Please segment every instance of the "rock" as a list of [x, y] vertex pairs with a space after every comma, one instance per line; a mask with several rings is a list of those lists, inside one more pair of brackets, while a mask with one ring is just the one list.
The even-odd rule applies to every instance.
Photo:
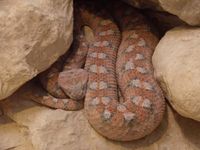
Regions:
[[166, 12], [156, 11], [150, 10], [146, 10], [144, 11], [143, 11], [146, 16], [152, 21], [155, 26], [157, 31], [158, 31], [160, 36], [162, 37], [165, 33], [166, 32], [171, 29], [178, 26], [187, 25], [184, 21], [180, 20], [177, 16], [170, 14]]
[[126, 2], [136, 7], [141, 8], [149, 8], [159, 10], [163, 10], [175, 15], [176, 15], [181, 19], [191, 25], [200, 25], [200, 4], [199, 0], [123, 0]]
[[[27, 150], [32, 150], [31, 145], [28, 140], [26, 134], [22, 132], [22, 128], [19, 127], [19, 125], [7, 117], [5, 116], [1, 116], [0, 119], [0, 148], [1, 150], [5, 150], [16, 147], [20, 147], [20, 145], [25, 145], [22, 147], [25, 147], [29, 149]], [[26, 146], [29, 145], [28, 147]], [[22, 150], [24, 149], [19, 149]]]
[[176, 15], [181, 19], [191, 25], [200, 25], [200, 4], [199, 0], [159, 0], [160, 4], [161, 7], [166, 11], [172, 14]]
[[[11, 145], [17, 150], [28, 149], [27, 147], [32, 145], [34, 147], [28, 150], [56, 150], [54, 149], [63, 150], [67, 149], [74, 150], [120, 150], [168, 150], [172, 149], [191, 150], [199, 150], [200, 146], [199, 140], [200, 136], [200, 123], [193, 120], [187, 119], [182, 117], [175, 112], [174, 113], [169, 106], [165, 114], [164, 119], [160, 126], [150, 135], [140, 140], [135, 141], [131, 142], [121, 142], [111, 141], [106, 139], [97, 133], [89, 124], [86, 119], [84, 115], [84, 110], [80, 111], [65, 111], [57, 109], [57, 110], [52, 109], [42, 106], [24, 98], [25, 93], [32, 88], [37, 88], [34, 84], [30, 83], [24, 86], [13, 95], [2, 102], [1, 106], [3, 109], [5, 114], [18, 124], [18, 128], [26, 129], [24, 134], [24, 139], [29, 139], [31, 144], [28, 146], [28, 142], [20, 143], [14, 143], [17, 145]], [[16, 137], [10, 133], [10, 140], [16, 141]], [[4, 137], [6, 133], [1, 131], [1, 127], [0, 129], [0, 137]], [[7, 144], [5, 140], [2, 142], [0, 142], [0, 147]], [[7, 148], [12, 147], [8, 143]], [[8, 130], [10, 128], [4, 128], [4, 130]], [[0, 124], [0, 127], [3, 126], [3, 124]], [[9, 132], [13, 132], [10, 129]]]
[[11, 0], [4, 0], [0, 2], [0, 46], [0, 99], [3, 99], [10, 95], [23, 84], [38, 74], [46, 69], [61, 55], [65, 53], [68, 49], [72, 41], [73, 13], [72, 0], [36, 0], [32, 1], [22, 0], [15, 0], [14, 4]]
[[164, 91], [167, 98], [175, 110], [185, 117], [191, 118], [200, 121], [200, 77], [199, 79], [200, 73], [200, 68], [199, 70], [200, 62], [200, 28], [183, 27], [179, 27], [172, 30], [168, 31], [158, 44], [156, 48], [152, 59], [155, 70], [155, 76], [160, 83], [162, 88]]

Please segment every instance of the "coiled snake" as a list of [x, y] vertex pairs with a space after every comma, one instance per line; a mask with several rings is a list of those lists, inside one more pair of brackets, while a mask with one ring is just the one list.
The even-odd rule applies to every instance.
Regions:
[[[102, 135], [110, 139], [122, 141], [128, 141], [141, 138], [151, 133], [161, 122], [165, 108], [165, 102], [161, 90], [153, 76], [153, 69], [151, 59], [154, 49], [158, 41], [155, 35], [151, 32], [148, 24], [142, 15], [132, 8], [117, 1], [111, 10], [118, 26], [105, 10], [96, 8], [96, 12], [92, 7], [87, 7], [80, 2], [75, 12], [78, 23], [75, 23], [75, 33], [78, 34], [75, 38], [74, 50], [64, 64], [64, 72], [60, 73], [61, 69], [60, 65], [65, 60], [61, 59], [48, 70], [40, 76], [43, 86], [52, 94], [44, 96], [36, 94], [32, 94], [31, 99], [48, 106], [55, 108], [59, 108], [67, 110], [77, 110], [83, 108], [83, 102], [82, 100], [85, 95], [84, 108], [88, 121], [95, 130]], [[84, 35], [80, 30], [82, 25], [87, 25], [93, 30], [94, 36], [94, 41], [89, 43], [85, 40]], [[71, 98], [67, 98], [65, 93], [71, 94]], [[85, 62], [84, 70], [78, 69], [84, 65]]]

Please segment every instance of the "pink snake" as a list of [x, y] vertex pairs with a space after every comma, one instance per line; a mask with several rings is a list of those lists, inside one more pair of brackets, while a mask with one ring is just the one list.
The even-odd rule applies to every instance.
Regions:
[[[32, 95], [29, 95], [33, 100], [50, 107], [68, 110], [77, 110], [83, 108], [83, 99], [85, 95], [84, 108], [88, 121], [95, 130], [103, 136], [113, 140], [124, 141], [129, 141], [141, 138], [149, 134], [159, 125], [162, 120], [165, 109], [165, 101], [162, 92], [153, 75], [153, 67], [151, 62], [151, 58], [155, 47], [158, 41], [157, 37], [152, 33], [148, 24], [144, 17], [131, 7], [117, 1], [111, 10], [117, 22], [119, 28], [105, 10], [94, 11], [93, 7], [87, 7], [80, 2], [77, 8], [75, 16], [76, 16], [78, 23], [76, 23], [75, 30], [79, 35], [75, 38], [74, 51], [68, 58], [64, 64], [64, 72], [60, 73], [61, 69], [58, 65], [62, 64], [64, 60], [60, 60], [51, 68], [40, 76], [44, 88], [45, 87], [51, 94], [44, 93], [38, 95], [39, 91], [33, 91]], [[94, 40], [91, 44], [86, 41], [80, 29], [84, 25], [88, 26], [93, 30], [94, 36]], [[87, 73], [77, 68], [82, 67], [86, 58], [85, 69]], [[77, 96], [77, 90], [86, 90], [86, 94], [83, 92]], [[65, 97], [71, 93], [71, 98]], [[75, 100], [77, 98], [80, 100]], [[87, 57], [85, 58], [86, 53]]]

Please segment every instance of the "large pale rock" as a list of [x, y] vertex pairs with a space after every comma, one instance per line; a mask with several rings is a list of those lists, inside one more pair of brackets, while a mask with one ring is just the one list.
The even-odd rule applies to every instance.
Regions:
[[36, 0], [32, 1], [28, 0], [15, 0], [14, 2], [11, 0], [1, 0], [0, 3], [0, 59], [0, 100], [12, 94], [18, 88], [24, 83], [29, 80], [35, 76], [40, 72], [46, 69], [61, 55], [67, 51], [72, 41], [73, 13], [72, 0]]
[[126, 2], [136, 7], [141, 8], [149, 8], [159, 10], [163, 10], [175, 15], [176, 15], [181, 19], [191, 25], [200, 25], [200, 4], [199, 0], [123, 0]]
[[167, 32], [165, 36], [161, 40], [157, 46], [153, 56], [153, 63], [155, 70], [155, 76], [160, 83], [162, 88], [165, 92], [167, 98], [171, 104], [176, 110], [178, 112], [182, 115], [186, 117], [194, 119], [200, 121], [200, 68], [199, 70], [200, 64], [200, 28], [179, 27]]
[[[25, 130], [21, 127], [18, 126], [20, 125], [16, 123], [7, 117], [5, 116], [1, 116], [0, 119], [0, 150], [6, 150], [12, 148], [13, 148], [14, 150], [16, 150], [18, 149], [15, 149], [14, 148], [16, 147], [20, 148], [21, 147], [19, 150], [33, 150], [30, 142], [27, 137]], [[20, 146], [23, 145], [22, 147]]]
[[[84, 111], [70, 111], [56, 110], [50, 109], [46, 107], [41, 106], [27, 99], [25, 99], [23, 95], [32, 88], [38, 88], [31, 84], [29, 86], [28, 84], [14, 94], [12, 97], [8, 97], [6, 101], [2, 101], [1, 107], [3, 108], [5, 114], [15, 121], [21, 129], [24, 134], [24, 138], [21, 139], [19, 143], [15, 142], [16, 145], [12, 145], [8, 143], [7, 149], [15, 147], [15, 150], [26, 150], [24, 149], [33, 150], [83, 150], [134, 150], [178, 150], [176, 149], [185, 150], [199, 150], [200, 146], [199, 140], [200, 136], [200, 123], [189, 119], [184, 118], [180, 116], [176, 113], [172, 111], [169, 106], [165, 114], [164, 119], [159, 128], [155, 130], [152, 134], [140, 140], [135, 141], [131, 142], [117, 142], [108, 140], [103, 137], [94, 131], [85, 118]], [[4, 131], [9, 130], [10, 136], [10, 141], [16, 141], [16, 136], [12, 136], [12, 130], [8, 128], [4, 128]], [[7, 133], [1, 131], [2, 124], [0, 124], [0, 139], [3, 139]], [[0, 148], [2, 145], [6, 146], [6, 140], [0, 142]], [[31, 141], [28, 146], [28, 141], [24, 142], [23, 143], [23, 139], [27, 139]], [[14, 130], [13, 134], [15, 134]]]

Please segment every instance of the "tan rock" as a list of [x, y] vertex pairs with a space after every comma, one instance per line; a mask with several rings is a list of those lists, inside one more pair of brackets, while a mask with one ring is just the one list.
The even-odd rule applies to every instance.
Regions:
[[[103, 137], [96, 132], [89, 124], [86, 119], [84, 115], [84, 111], [71, 111], [55, 110], [44, 107], [37, 104], [33, 102], [23, 98], [26, 91], [32, 88], [38, 88], [31, 84], [27, 84], [13, 96], [6, 99], [6, 101], [2, 101], [3, 104], [0, 106], [4, 108], [4, 113], [17, 123], [19, 126], [27, 129], [26, 134], [29, 137], [25, 137], [31, 141], [34, 150], [69, 150], [134, 150], [178, 150], [176, 149], [185, 150], [199, 150], [200, 146], [199, 140], [200, 136], [200, 123], [189, 119], [184, 118], [180, 116], [176, 113], [172, 111], [170, 107], [168, 107], [167, 112], [164, 117], [165, 117], [159, 128], [155, 130], [152, 134], [140, 140], [131, 142], [117, 142], [108, 140]], [[16, 150], [20, 150], [26, 146], [22, 144], [21, 146], [16, 146]], [[0, 134], [3, 139], [5, 132], [4, 134]]]
[[159, 0], [160, 4], [161, 7], [166, 11], [173, 14], [178, 16], [178, 17], [186, 22], [191, 25], [200, 25], [200, 1], [198, 0]]
[[200, 73], [200, 68], [199, 70], [200, 62], [200, 28], [179, 27], [169, 31], [166, 34], [161, 40], [157, 46], [153, 56], [153, 63], [155, 70], [155, 76], [161, 84], [162, 88], [165, 92], [165, 94], [171, 104], [177, 112], [186, 117], [194, 119], [200, 121], [200, 77], [199, 79]]
[[159, 10], [163, 10], [175, 15], [176, 15], [181, 19], [191, 25], [200, 25], [200, 4], [199, 0], [123, 0], [126, 2], [136, 7], [141, 8], [149, 8]]
[[61, 55], [66, 52], [72, 41], [73, 13], [72, 0], [36, 0], [32, 1], [22, 0], [15, 0], [15, 3], [11, 0], [1, 0], [0, 5], [0, 49], [0, 99], [3, 99], [11, 94], [24, 83], [29, 80], [35, 76], [40, 72], [46, 69]]
[[[24, 148], [25, 144], [27, 148], [28, 145], [29, 149], [27, 150], [32, 150], [31, 147], [32, 147], [29, 142], [27, 138], [25, 130], [16, 123], [7, 117], [5, 116], [1, 116], [0, 119], [0, 150], [6, 150], [12, 148], [14, 149], [16, 147], [21, 147], [22, 144]], [[22, 148], [21, 150], [23, 150]]]

